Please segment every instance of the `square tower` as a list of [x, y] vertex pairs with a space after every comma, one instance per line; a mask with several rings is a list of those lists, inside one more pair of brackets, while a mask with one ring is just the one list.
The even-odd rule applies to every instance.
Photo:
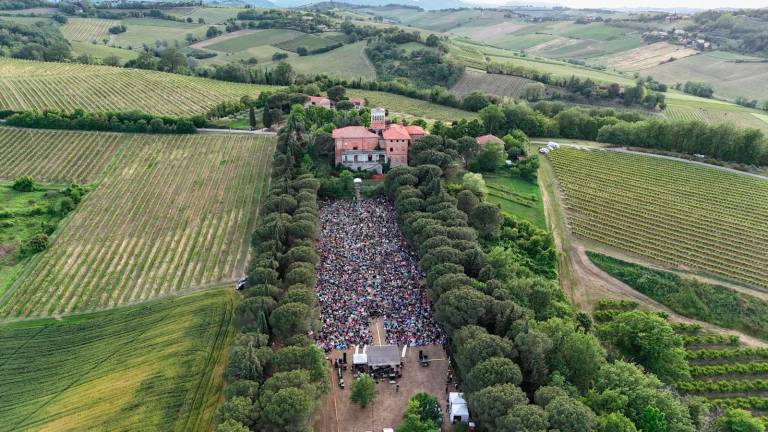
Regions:
[[386, 129], [386, 109], [378, 107], [380, 108], [373, 108], [371, 111], [371, 118], [370, 129], [378, 131]]

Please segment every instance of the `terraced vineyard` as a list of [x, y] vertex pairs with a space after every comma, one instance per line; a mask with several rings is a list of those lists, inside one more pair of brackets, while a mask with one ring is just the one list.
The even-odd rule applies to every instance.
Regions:
[[101, 39], [109, 37], [109, 28], [120, 24], [120, 21], [103, 19], [81, 18], [69, 18], [68, 22], [61, 28], [62, 35], [69, 40], [84, 42], [101, 41]]
[[[244, 273], [248, 249], [248, 240], [266, 182], [275, 140], [269, 136], [216, 135], [166, 136], [133, 135], [125, 144], [97, 189], [90, 193], [42, 257], [22, 273], [0, 301], [0, 316], [6, 318], [57, 315], [101, 309], [142, 301], [178, 292], [232, 281]], [[49, 154], [50, 159], [57, 160], [57, 154]]]
[[72, 182], [84, 184], [94, 181], [131, 136], [123, 134], [99, 133], [71, 131], [38, 130], [14, 128], [0, 128], [0, 179], [10, 180], [26, 175], [43, 182]]
[[272, 87], [233, 83], [160, 72], [89, 65], [26, 61], [0, 58], [0, 109], [23, 110], [34, 108], [40, 110], [56, 108], [70, 111], [79, 108], [89, 111], [124, 110], [139, 110], [151, 113], [170, 115], [188, 115], [201, 114], [223, 100], [239, 99], [243, 95], [255, 96], [262, 90]]
[[564, 148], [550, 154], [569, 215], [568, 223], [575, 234], [654, 259], [672, 266], [703, 271], [764, 288], [768, 287], [768, 222], [765, 217], [768, 212], [768, 181], [712, 168], [655, 157], [606, 151], [593, 151]]
[[[461, 95], [465, 95], [475, 91], [479, 91], [502, 97], [521, 98], [525, 89], [528, 84], [535, 84], [536, 81], [514, 76], [471, 72], [467, 71], [462, 77], [451, 89], [451, 92]], [[554, 93], [564, 94], [564, 91], [553, 86], [545, 86], [546, 97], [550, 97]]]
[[220, 289], [188, 296], [151, 302], [136, 306], [55, 320], [50, 319], [23, 321], [0, 325], [0, 417], [0, 429], [7, 431], [53, 430], [58, 431], [106, 430], [113, 431], [174, 431], [209, 430], [223, 384], [221, 371], [233, 333], [234, 296], [231, 289]]
[[691, 380], [676, 383], [677, 389], [683, 393], [707, 398], [718, 405], [730, 408], [741, 408], [763, 414], [768, 408], [768, 398], [764, 395], [768, 387], [768, 349], [742, 347], [737, 337], [708, 334], [691, 325], [682, 327], [678, 325], [678, 329], [685, 328], [686, 355], [692, 376]]

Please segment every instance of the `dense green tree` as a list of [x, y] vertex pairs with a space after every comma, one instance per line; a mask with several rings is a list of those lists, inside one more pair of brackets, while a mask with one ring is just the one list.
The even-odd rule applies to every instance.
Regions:
[[669, 322], [655, 314], [641, 311], [631, 311], [620, 314], [610, 323], [604, 327], [603, 332], [606, 339], [622, 354], [646, 367], [664, 381], [669, 382], [691, 378], [682, 346], [682, 338], [675, 334]]
[[270, 316], [270, 326], [275, 337], [279, 340], [284, 340], [292, 336], [302, 334], [307, 334], [311, 328], [311, 309], [307, 304], [301, 303], [286, 303], [276, 308]]
[[351, 385], [350, 398], [352, 402], [364, 408], [376, 398], [378, 391], [376, 383], [370, 375], [366, 374], [362, 374], [361, 376], [353, 381]]
[[483, 388], [498, 384], [512, 384], [519, 385], [522, 381], [522, 373], [518, 365], [508, 358], [498, 357], [492, 357], [476, 364], [470, 371], [464, 386], [464, 390], [469, 393], [480, 390]]
[[535, 405], [518, 405], [511, 409], [508, 414], [498, 420], [496, 432], [547, 432], [549, 424], [547, 420], [547, 415], [543, 408]]
[[231, 399], [237, 396], [247, 397], [254, 401], [258, 400], [259, 394], [259, 383], [251, 380], [236, 380], [228, 385], [225, 389], [224, 394], [226, 399]]
[[336, 102], [346, 99], [346, 88], [340, 85], [336, 85], [329, 88], [326, 92], [329, 99]]
[[478, 430], [482, 432], [492, 432], [497, 430], [497, 421], [501, 420], [509, 412], [516, 407], [527, 405], [528, 401], [526, 396], [519, 387], [512, 384], [498, 384], [498, 385], [487, 387], [468, 396], [468, 400], [470, 411], [478, 423]]
[[617, 412], [615, 412], [597, 417], [597, 432], [637, 432], [637, 429], [634, 423], [622, 414]]
[[497, 205], [490, 203], [480, 203], [472, 212], [469, 216], [469, 221], [473, 228], [475, 228], [482, 237], [487, 238], [492, 238], [497, 235], [503, 221], [503, 217], [499, 208]]
[[278, 432], [293, 432], [309, 430], [312, 417], [317, 401], [312, 400], [309, 395], [296, 388], [291, 387], [280, 390], [269, 397], [265, 404], [262, 405], [262, 415], [259, 424], [267, 430]]
[[748, 411], [740, 409], [732, 409], [729, 410], [717, 420], [716, 425], [718, 432], [764, 432], [766, 428], [764, 424], [757, 418], [756, 418]]
[[230, 419], [218, 424], [215, 429], [216, 432], [250, 432], [249, 428], [241, 423], [235, 420]]
[[558, 397], [548, 403], [545, 409], [550, 428], [562, 432], [586, 432], [595, 431], [597, 424], [596, 417], [590, 408], [577, 400], [567, 397]]
[[252, 426], [257, 420], [259, 416], [259, 409], [257, 404], [255, 404], [251, 398], [242, 396], [236, 396], [221, 404], [217, 411], [217, 416], [220, 422], [225, 422], [229, 420], [233, 420], [245, 426]]
[[535, 330], [521, 333], [516, 337], [515, 342], [520, 355], [520, 362], [522, 369], [524, 380], [535, 385], [541, 385], [545, 383], [549, 373], [549, 369], [547, 359], [549, 352], [552, 348], [552, 341], [544, 334]]
[[490, 305], [488, 297], [484, 294], [473, 289], [462, 288], [447, 292], [436, 302], [435, 309], [436, 318], [443, 324], [449, 333], [463, 326], [478, 324], [487, 312]]

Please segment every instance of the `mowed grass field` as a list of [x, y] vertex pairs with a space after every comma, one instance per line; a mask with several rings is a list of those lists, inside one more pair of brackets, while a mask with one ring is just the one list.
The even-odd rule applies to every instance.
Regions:
[[369, 61], [364, 51], [365, 47], [365, 42], [357, 42], [357, 43], [346, 45], [328, 52], [314, 55], [304, 56], [293, 56], [286, 60], [299, 73], [311, 75], [322, 74], [347, 79], [357, 79], [362, 78], [366, 80], [375, 80], [376, 76], [375, 70]]
[[[105, 309], [233, 281], [244, 273], [247, 259], [250, 233], [255, 223], [258, 207], [268, 181], [270, 163], [275, 144], [274, 136], [201, 134], [182, 136], [126, 135], [97, 188], [85, 198], [45, 252], [28, 265], [0, 298], [0, 319], [50, 316]], [[51, 144], [30, 142], [29, 147], [38, 153], [38, 163], [52, 165], [54, 171], [60, 155], [45, 151]], [[71, 140], [73, 135], [61, 133], [60, 140]], [[113, 139], [111, 134], [104, 134], [103, 140]], [[88, 152], [84, 145], [80, 151]]]
[[54, 320], [48, 319], [0, 324], [0, 429], [7, 431], [200, 431], [209, 430], [223, 385], [222, 375], [227, 349], [233, 336], [234, 295], [231, 289], [219, 289], [187, 296], [150, 302], [136, 306]]
[[541, 195], [539, 187], [536, 183], [531, 183], [518, 178], [514, 178], [500, 175], [486, 175], [485, 178], [489, 192], [487, 197], [488, 201], [500, 205], [502, 210], [530, 222], [540, 228], [546, 229], [547, 227]]
[[60, 109], [71, 111], [79, 107], [89, 112], [113, 110], [139, 110], [150, 113], [168, 115], [189, 115], [202, 114], [221, 101], [238, 99], [244, 95], [256, 96], [262, 90], [276, 87], [233, 83], [160, 72], [102, 66], [26, 61], [0, 58], [0, 109], [22, 110], [33, 109]]
[[649, 156], [606, 151], [592, 151], [563, 148], [550, 153], [549, 158], [557, 176], [568, 212], [568, 223], [575, 234], [685, 270], [700, 271], [762, 288], [768, 288], [768, 222], [765, 217], [768, 212], [768, 180], [688, 163]]

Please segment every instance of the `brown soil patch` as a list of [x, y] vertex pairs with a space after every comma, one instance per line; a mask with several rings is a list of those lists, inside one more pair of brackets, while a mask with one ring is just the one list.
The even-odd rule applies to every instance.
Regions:
[[[359, 432], [374, 431], [379, 432], [385, 427], [396, 428], [400, 423], [409, 399], [417, 392], [426, 392], [436, 396], [441, 403], [444, 415], [443, 430], [449, 430], [450, 426], [445, 412], [447, 402], [446, 381], [449, 365], [446, 354], [441, 346], [433, 345], [421, 347], [408, 347], [404, 361], [403, 376], [398, 380], [399, 392], [395, 385], [386, 380], [378, 382], [378, 395], [372, 404], [364, 409], [350, 402], [350, 385], [353, 380], [351, 368], [343, 373], [345, 389], [339, 388], [335, 371], [331, 368], [331, 390], [321, 398], [322, 410], [312, 429], [316, 432]], [[429, 367], [421, 367], [418, 361], [419, 349], [428, 354], [431, 361]], [[342, 351], [334, 350], [328, 355], [329, 363], [342, 356]], [[346, 350], [350, 364], [355, 349]], [[455, 391], [451, 386], [450, 391]]]
[[664, 42], [658, 42], [653, 44], [632, 49], [613, 56], [607, 59], [606, 63], [618, 69], [631, 71], [647, 69], [669, 61], [672, 59], [680, 59], [694, 55], [699, 54], [697, 50]]

